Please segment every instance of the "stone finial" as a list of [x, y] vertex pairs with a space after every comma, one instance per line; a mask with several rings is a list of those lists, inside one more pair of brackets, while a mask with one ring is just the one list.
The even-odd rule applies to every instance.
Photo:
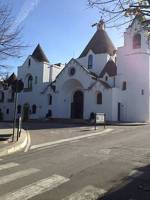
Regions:
[[104, 30], [105, 28], [105, 24], [102, 18], [101, 18], [98, 24], [97, 25], [97, 29], [100, 30]]

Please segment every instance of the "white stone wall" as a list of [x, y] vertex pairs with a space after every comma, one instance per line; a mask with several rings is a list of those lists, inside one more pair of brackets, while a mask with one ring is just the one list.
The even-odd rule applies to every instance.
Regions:
[[[146, 33], [142, 31], [141, 34], [141, 48], [137, 49], [133, 49], [132, 41], [134, 33], [137, 32], [138, 27], [135, 30], [135, 23], [125, 34], [125, 46], [118, 49], [117, 61], [118, 71], [117, 82], [117, 86], [122, 90], [122, 85], [123, 81], [127, 81], [127, 89], [124, 91], [121, 91], [120, 96], [120, 100], [122, 103], [122, 119], [125, 121], [148, 121], [150, 120], [149, 115], [149, 84], [150, 80], [149, 71], [150, 68], [149, 59], [150, 56], [148, 47], [146, 42], [147, 40]], [[144, 90], [144, 95], [142, 95], [142, 90]]]
[[[53, 105], [53, 117], [60, 118], [70, 118], [71, 114], [71, 104], [74, 92], [78, 90], [82, 91], [84, 95], [84, 111], [83, 118], [85, 119], [89, 119], [90, 117], [91, 112], [102, 112], [106, 113], [107, 120], [112, 120], [113, 118], [112, 111], [112, 91], [111, 89], [107, 89], [98, 82], [97, 82], [90, 77], [84, 69], [83, 69], [77, 64], [73, 62], [70, 62], [70, 63], [62, 72], [58, 77], [56, 80], [56, 87], [55, 102], [54, 100], [55, 105]], [[97, 92], [102, 92], [103, 97], [103, 101], [102, 105], [98, 105], [96, 102]], [[69, 69], [73, 66], [76, 70], [76, 72], [74, 76], [69, 76]], [[92, 89], [91, 85], [93, 85]]]
[[96, 73], [98, 76], [102, 70], [103, 69], [105, 65], [108, 61], [110, 58], [110, 57], [107, 53], [103, 54], [95, 54], [90, 50], [86, 56], [81, 58], [76, 59], [82, 64], [80, 65], [82, 65], [88, 68], [88, 59], [89, 55], [93, 55], [93, 67], [90, 69], [89, 70]]

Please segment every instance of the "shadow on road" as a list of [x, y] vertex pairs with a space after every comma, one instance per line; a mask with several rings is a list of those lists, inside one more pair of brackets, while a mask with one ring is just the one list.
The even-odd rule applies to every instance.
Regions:
[[122, 184], [119, 186], [115, 188], [114, 188], [106, 193], [105, 196], [99, 198], [96, 200], [150, 200], [150, 165], [147, 166], [135, 169], [136, 170], [134, 174], [122, 180]]
[[[68, 128], [73, 128], [88, 127], [94, 127], [94, 125], [88, 124], [72, 123], [65, 123], [55, 122], [43, 121], [44, 122], [33, 121], [29, 122], [31, 121], [27, 122], [23, 122], [22, 125], [24, 129], [34, 130], [47, 129], [57, 129], [61, 128], [59, 129]], [[97, 125], [100, 126], [102, 125]]]

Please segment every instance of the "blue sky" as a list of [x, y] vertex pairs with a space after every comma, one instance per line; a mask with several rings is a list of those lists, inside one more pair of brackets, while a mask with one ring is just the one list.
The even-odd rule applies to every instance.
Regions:
[[[25, 44], [30, 46], [22, 52], [23, 57], [19, 60], [15, 59], [9, 61], [9, 64], [12, 65], [11, 71], [16, 71], [17, 66], [22, 64], [28, 55], [32, 53], [37, 44], [40, 43], [51, 63], [59, 63], [57, 62], [65, 63], [69, 61], [72, 57], [78, 57], [96, 30], [96, 27], [92, 28], [91, 25], [99, 20], [101, 16], [96, 9], [88, 8], [87, 4], [87, 0], [28, 0], [1, 0], [6, 3], [10, 4], [13, 14], [16, 19], [17, 25], [23, 26], [22, 35], [22, 40]], [[114, 29], [106, 29], [109, 35], [116, 47], [121, 46], [123, 42], [123, 30], [118, 30]]]

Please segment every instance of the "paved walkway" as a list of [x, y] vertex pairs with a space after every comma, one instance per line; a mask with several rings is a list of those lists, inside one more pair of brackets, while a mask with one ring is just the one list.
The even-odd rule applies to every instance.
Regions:
[[11, 139], [12, 133], [12, 124], [8, 123], [6, 123], [0, 122], [0, 148], [2, 148], [8, 145], [11, 145], [9, 144]]
[[[13, 153], [25, 147], [27, 143], [27, 135], [25, 131], [23, 129], [21, 135], [21, 136], [17, 142], [17, 134], [15, 134], [14, 141], [13, 143], [12, 141], [13, 127], [11, 123], [8, 123], [0, 122], [0, 157], [6, 155], [11, 154], [9, 153]], [[17, 129], [16, 130], [17, 132]]]

